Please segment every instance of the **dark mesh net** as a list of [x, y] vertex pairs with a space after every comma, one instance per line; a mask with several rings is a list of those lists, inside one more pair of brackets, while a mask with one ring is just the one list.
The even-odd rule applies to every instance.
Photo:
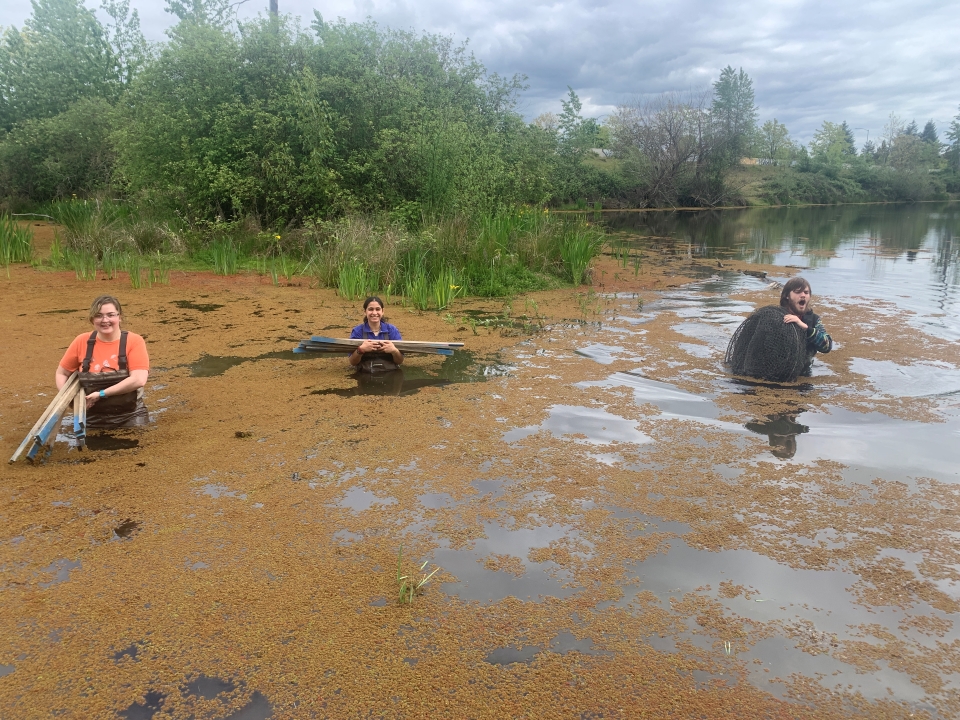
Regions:
[[794, 323], [784, 323], [783, 319], [788, 311], [778, 306], [767, 306], [758, 309], [737, 328], [726, 350], [725, 361], [734, 374], [748, 376], [774, 382], [788, 382], [796, 380], [807, 364], [806, 342], [804, 332]]

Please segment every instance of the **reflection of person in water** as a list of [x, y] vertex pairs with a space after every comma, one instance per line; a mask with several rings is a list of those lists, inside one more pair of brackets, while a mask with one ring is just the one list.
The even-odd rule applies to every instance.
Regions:
[[142, 400], [142, 390], [148, 378], [149, 360], [144, 340], [140, 335], [120, 329], [123, 318], [121, 306], [116, 298], [104, 294], [94, 300], [89, 312], [89, 319], [94, 329], [92, 333], [84, 333], [76, 337], [65, 353], [57, 369], [55, 378], [58, 389], [62, 388], [73, 372], [80, 371], [80, 383], [87, 395], [87, 428], [133, 427], [146, 424], [150, 419]]
[[359, 372], [355, 375], [357, 382], [356, 395], [400, 395], [403, 390], [404, 374], [403, 369], [399, 368], [394, 371], [388, 372]]
[[362, 372], [385, 372], [397, 369], [403, 362], [405, 356], [394, 346], [393, 341], [402, 339], [400, 332], [395, 326], [388, 323], [383, 315], [383, 300], [374, 296], [366, 299], [363, 305], [364, 313], [364, 322], [352, 329], [350, 338], [363, 340], [362, 344], [349, 356], [350, 363]]
[[797, 435], [809, 432], [809, 427], [795, 421], [799, 413], [785, 413], [777, 415], [768, 416], [768, 421], [747, 423], [746, 428], [755, 433], [768, 436], [772, 454], [776, 457], [783, 459], [790, 459], [795, 455], [797, 448]]
[[784, 323], [792, 323], [805, 332], [807, 356], [807, 367], [811, 364], [817, 352], [828, 353], [832, 350], [832, 340], [825, 330], [819, 317], [810, 310], [811, 290], [809, 283], [801, 277], [793, 277], [785, 283], [781, 292], [780, 306], [788, 311], [784, 318]]

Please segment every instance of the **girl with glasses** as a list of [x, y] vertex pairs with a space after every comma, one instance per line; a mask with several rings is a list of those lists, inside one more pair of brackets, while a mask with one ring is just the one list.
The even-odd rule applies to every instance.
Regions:
[[142, 389], [147, 381], [149, 370], [149, 359], [144, 339], [139, 335], [121, 329], [122, 311], [120, 302], [112, 296], [104, 295], [93, 300], [88, 317], [94, 331], [77, 336], [66, 351], [57, 369], [55, 378], [58, 391], [74, 372], [80, 371], [80, 382], [86, 394], [88, 428], [134, 427], [145, 424], [150, 420], [142, 399]]

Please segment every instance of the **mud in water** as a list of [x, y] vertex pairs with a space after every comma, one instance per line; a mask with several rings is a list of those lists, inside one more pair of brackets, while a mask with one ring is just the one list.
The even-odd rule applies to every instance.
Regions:
[[[13, 267], [4, 291], [27, 317], [3, 317], [5, 334], [22, 340], [2, 347], [2, 448], [9, 456], [50, 399], [54, 368], [68, 343], [87, 327], [83, 315], [51, 313], [109, 291], [123, 300], [127, 328], [146, 336], [153, 368], [145, 399], [154, 422], [128, 436], [134, 446], [79, 450], [59, 442], [45, 466], [7, 466], [0, 482], [0, 717], [128, 718], [499, 717], [957, 717], [960, 658], [960, 498], [956, 438], [960, 437], [956, 344], [918, 324], [875, 320], [905, 316], [895, 302], [863, 304], [827, 294], [813, 297], [839, 346], [798, 383], [780, 386], [730, 378], [719, 363], [727, 339], [746, 313], [779, 297], [771, 281], [737, 272], [760, 267], [776, 280], [792, 271], [724, 258], [723, 267], [697, 271], [689, 257], [665, 246], [629, 279], [611, 257], [599, 263], [595, 287], [544, 293], [511, 302], [464, 302], [447, 316], [388, 306], [387, 313], [407, 339], [463, 341], [470, 354], [408, 357], [401, 374], [366, 392], [344, 357], [293, 356], [292, 346], [317, 331], [347, 335], [362, 313], [329, 290], [273, 286], [264, 278], [173, 274], [171, 286], [132, 290], [117, 281], [78, 282], [71, 276]], [[401, 573], [419, 577], [441, 567], [410, 604], [398, 604], [397, 561], [402, 543]]]

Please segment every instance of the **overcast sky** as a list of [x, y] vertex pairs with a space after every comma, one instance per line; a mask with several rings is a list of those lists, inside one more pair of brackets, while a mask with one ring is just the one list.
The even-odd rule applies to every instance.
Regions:
[[[466, 41], [489, 70], [508, 75], [527, 74], [530, 87], [523, 97], [521, 109], [528, 120], [545, 111], [559, 111], [568, 84], [580, 95], [586, 116], [603, 117], [619, 104], [640, 94], [708, 87], [725, 65], [743, 68], [753, 80], [760, 121], [775, 118], [786, 124], [794, 138], [807, 142], [823, 120], [845, 121], [854, 128], [859, 146], [868, 138], [879, 139], [891, 111], [922, 126], [929, 118], [937, 122], [941, 136], [960, 106], [960, 0], [928, 0], [861, 2], [846, 0], [778, 0], [743, 2], [716, 0], [633, 1], [610, 0], [331, 0], [322, 4], [306, 0], [279, 0], [281, 12], [300, 16], [308, 26], [316, 7], [328, 21], [340, 17], [357, 22], [369, 17], [388, 27], [441, 33]], [[149, 40], [162, 40], [172, 17], [164, 11], [164, 0], [132, 0]], [[0, 0], [0, 25], [22, 25], [31, 10], [28, 1]], [[238, 11], [242, 18], [266, 11], [268, 0], [248, 0]], [[91, 8], [100, 0], [86, 0]]]

